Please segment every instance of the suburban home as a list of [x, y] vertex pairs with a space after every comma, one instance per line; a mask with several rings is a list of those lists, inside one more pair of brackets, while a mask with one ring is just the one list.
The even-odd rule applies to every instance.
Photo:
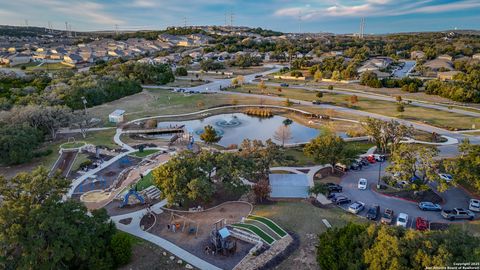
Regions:
[[426, 57], [424, 52], [422, 51], [412, 51], [410, 54], [411, 59], [415, 60], [420, 59], [424, 59]]
[[479, 60], [480, 60], [480, 53], [476, 53], [478, 54], [474, 54], [472, 57], [472, 59]]
[[449, 55], [445, 54], [438, 56], [437, 59], [440, 59], [448, 61], [452, 61], [453, 59], [453, 57]]
[[78, 64], [84, 62], [83, 58], [80, 55], [76, 54], [72, 54], [74, 53], [66, 55], [65, 54], [63, 61], [68, 64], [73, 65]]
[[448, 81], [453, 80], [453, 77], [458, 74], [462, 72], [458, 71], [447, 71], [445, 72], [437, 72], [437, 79], [441, 80], [442, 81]]
[[367, 71], [378, 71], [386, 68], [391, 65], [390, 64], [394, 63], [392, 59], [388, 57], [378, 57], [366, 61], [363, 66], [361, 66], [358, 70], [359, 74]]
[[448, 60], [442, 59], [436, 58], [438, 59], [430, 60], [423, 65], [433, 71], [437, 71], [441, 70], [450, 71], [454, 70], [452, 62]]
[[0, 64], [8, 65], [13, 66], [24, 64], [28, 63], [32, 61], [32, 57], [28, 54], [16, 53], [14, 54], [12, 54], [0, 55]]

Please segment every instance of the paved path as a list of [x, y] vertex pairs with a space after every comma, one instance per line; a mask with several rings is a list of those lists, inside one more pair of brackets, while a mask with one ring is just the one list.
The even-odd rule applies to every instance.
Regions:
[[[116, 225], [118, 229], [136, 236], [152, 243], [159, 246], [169, 252], [173, 254], [184, 261], [200, 269], [217, 270], [221, 269], [212, 264], [194, 255], [170, 242], [160, 237], [150, 233], [141, 230], [140, 226], [140, 222], [143, 216], [147, 213], [147, 209], [143, 209], [138, 211], [126, 214], [116, 216], [112, 216], [111, 219]], [[151, 207], [152, 211], [156, 213], [162, 213], [161, 207], [166, 206], [166, 199], [156, 204]], [[131, 224], [126, 225], [119, 222], [119, 221], [127, 218], [132, 218]]]
[[[68, 129], [59, 129], [61, 130], [57, 131], [57, 134], [65, 134], [76, 133], [80, 133], [82, 132], [81, 129], [70, 129], [66, 128]], [[86, 131], [88, 132], [102, 131], [106, 130], [115, 129], [115, 127], [102, 127], [98, 128], [91, 128]]]

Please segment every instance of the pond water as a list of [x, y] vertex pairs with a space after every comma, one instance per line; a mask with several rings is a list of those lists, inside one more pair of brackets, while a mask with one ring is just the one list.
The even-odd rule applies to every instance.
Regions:
[[[186, 130], [191, 133], [196, 141], [200, 140], [199, 137], [203, 131], [205, 126], [210, 125], [214, 127], [218, 134], [222, 137], [218, 144], [226, 147], [232, 144], [240, 144], [245, 139], [256, 139], [264, 141], [271, 139], [276, 143], [282, 143], [274, 138], [275, 131], [279, 129], [279, 127], [283, 125], [283, 121], [288, 118], [276, 115], [270, 118], [262, 118], [250, 116], [242, 113], [233, 113], [231, 114], [224, 114], [216, 115], [197, 120], [164, 122], [160, 122], [158, 125], [159, 128], [179, 125], [185, 125]], [[307, 142], [321, 133], [318, 129], [310, 128], [298, 123], [294, 122], [289, 126], [291, 133], [291, 139], [284, 143], [300, 143]]]

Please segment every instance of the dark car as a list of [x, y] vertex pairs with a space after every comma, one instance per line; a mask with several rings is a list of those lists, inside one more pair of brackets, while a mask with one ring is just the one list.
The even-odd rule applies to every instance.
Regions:
[[285, 83], [281, 83], [280, 86], [283, 87], [289, 87], [289, 84]]
[[368, 166], [370, 163], [366, 157], [362, 157], [360, 161], [361, 162], [363, 166]]
[[322, 103], [318, 100], [313, 100], [312, 103], [314, 105], [318, 105]]
[[350, 170], [357, 170], [361, 169], [363, 165], [360, 163], [356, 161], [354, 161], [350, 166]]
[[326, 185], [328, 190], [330, 193], [335, 192], [342, 192], [343, 188], [343, 187], [337, 184], [333, 183], [327, 183]]
[[335, 196], [332, 200], [332, 202], [338, 205], [350, 203], [351, 201], [348, 197], [341, 195], [337, 196]]
[[366, 215], [367, 219], [374, 220], [376, 220], [380, 211], [380, 209], [379, 205], [373, 205], [373, 206], [369, 208]]

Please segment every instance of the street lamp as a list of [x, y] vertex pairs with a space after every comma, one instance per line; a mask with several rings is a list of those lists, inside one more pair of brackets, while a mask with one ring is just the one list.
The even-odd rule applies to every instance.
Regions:
[[84, 106], [84, 115], [86, 115], [86, 107], [87, 101], [85, 97], [83, 96], [81, 97], [82, 101], [82, 102]]
[[382, 163], [381, 161], [377, 163], [379, 163], [378, 179], [377, 182], [377, 189], [380, 189], [380, 185], [381, 171]]

